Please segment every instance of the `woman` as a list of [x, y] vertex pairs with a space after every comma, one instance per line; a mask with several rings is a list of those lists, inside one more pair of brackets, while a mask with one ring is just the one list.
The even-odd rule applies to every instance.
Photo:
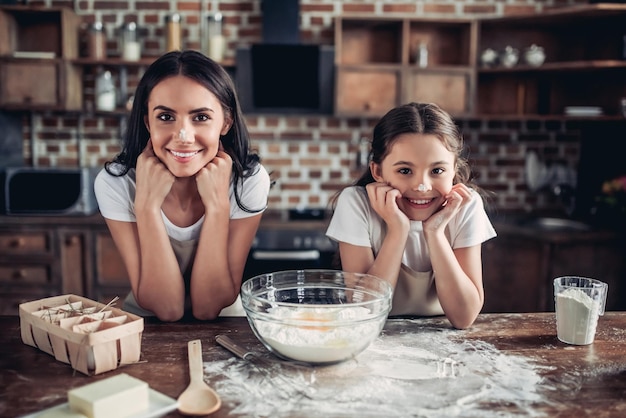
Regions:
[[246, 258], [266, 206], [270, 183], [268, 174], [249, 148], [249, 138], [231, 78], [217, 63], [195, 51], [173, 51], [162, 56], [149, 67], [138, 84], [122, 150], [114, 160], [107, 163], [96, 179], [95, 190], [100, 209], [127, 269], [132, 290], [126, 299], [124, 309], [142, 315], [155, 315], [163, 321], [178, 321], [189, 311], [195, 318], [203, 320], [216, 318], [224, 308], [233, 304], [238, 297]]

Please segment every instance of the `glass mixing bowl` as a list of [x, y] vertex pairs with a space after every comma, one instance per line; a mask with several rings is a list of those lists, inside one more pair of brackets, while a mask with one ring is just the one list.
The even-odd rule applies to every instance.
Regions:
[[352, 273], [335, 270], [290, 270], [258, 275], [244, 282], [241, 289], [242, 304], [253, 332], [266, 348], [281, 358], [313, 364], [332, 364], [352, 358], [367, 348], [380, 334], [390, 310], [393, 290], [387, 282], [372, 275]]

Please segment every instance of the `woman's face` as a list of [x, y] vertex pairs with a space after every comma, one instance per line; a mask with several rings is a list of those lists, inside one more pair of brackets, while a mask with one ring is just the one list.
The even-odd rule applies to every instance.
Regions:
[[398, 136], [392, 144], [389, 154], [378, 164], [372, 162], [370, 167], [375, 181], [383, 182], [400, 191], [402, 196], [397, 202], [400, 209], [410, 220], [424, 221], [441, 208], [445, 201], [445, 196], [451, 191], [455, 174], [455, 157], [454, 153], [446, 149], [442, 141], [433, 135], [408, 133]]
[[225, 135], [230, 128], [231, 120], [225, 116], [222, 106], [214, 94], [197, 82], [189, 78], [180, 75], [164, 79], [153, 88], [148, 100], [148, 111], [144, 121], [149, 132], [155, 154], [177, 178], [194, 176], [200, 169], [208, 164], [216, 155], [220, 146], [220, 135]]

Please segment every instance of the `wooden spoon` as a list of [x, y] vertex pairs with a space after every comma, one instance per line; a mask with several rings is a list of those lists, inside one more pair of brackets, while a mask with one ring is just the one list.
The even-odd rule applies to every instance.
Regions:
[[186, 389], [181, 394], [178, 399], [178, 410], [181, 414], [193, 416], [202, 416], [211, 414], [218, 410], [221, 406], [221, 400], [218, 394], [204, 382], [203, 375], [203, 366], [201, 340], [193, 340], [188, 342], [188, 348], [190, 383]]

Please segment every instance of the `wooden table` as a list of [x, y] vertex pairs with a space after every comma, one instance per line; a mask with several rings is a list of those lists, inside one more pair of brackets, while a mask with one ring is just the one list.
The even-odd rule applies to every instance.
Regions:
[[[67, 390], [124, 372], [148, 382], [150, 387], [175, 399], [188, 384], [187, 341], [194, 339], [202, 339], [206, 381], [221, 394], [224, 404], [214, 417], [247, 416], [369, 416], [413, 416], [504, 416], [508, 415], [626, 417], [626, 312], [607, 312], [599, 321], [595, 342], [587, 346], [571, 346], [556, 340], [555, 313], [508, 314], [482, 314], [470, 330], [453, 330], [445, 318], [388, 320], [380, 339], [353, 360], [334, 366], [311, 368], [286, 364], [268, 353], [253, 335], [245, 318], [222, 318], [212, 322], [159, 323], [146, 321], [142, 344], [142, 362], [100, 375], [89, 377], [73, 371], [70, 366], [57, 361], [51, 356], [21, 342], [18, 317], [0, 317], [0, 416], [13, 417], [38, 411], [66, 402]], [[273, 363], [269, 374], [260, 373], [254, 365], [239, 359], [214, 342], [217, 334], [225, 334]], [[376, 394], [397, 393], [387, 406]], [[297, 396], [280, 397], [276, 392], [293, 390]], [[401, 390], [411, 390], [412, 396], [403, 401]], [[265, 407], [275, 401], [274, 396], [279, 398], [270, 413]], [[355, 404], [364, 406], [359, 413], [351, 409]], [[180, 416], [175, 411], [167, 416]], [[271, 386], [277, 391], [267, 392]], [[353, 393], [359, 384], [359, 393]]]

